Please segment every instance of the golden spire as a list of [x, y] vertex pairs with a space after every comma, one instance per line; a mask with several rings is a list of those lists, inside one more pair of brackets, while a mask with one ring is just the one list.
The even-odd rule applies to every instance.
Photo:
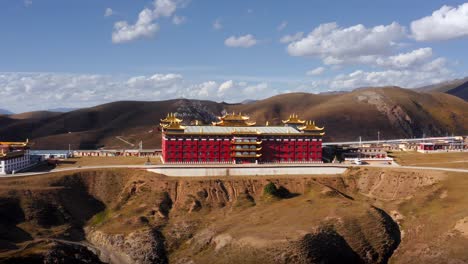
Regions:
[[217, 118], [221, 120], [220, 121], [211, 123], [215, 126], [236, 126], [238, 127], [251, 126], [255, 125], [255, 122], [249, 122], [250, 117], [243, 115], [241, 114], [243, 113], [235, 114], [234, 112], [231, 114], [226, 114], [223, 116]]
[[286, 125], [302, 125], [307, 121], [299, 119], [297, 114], [294, 113], [292, 114], [291, 114], [287, 120], [283, 120], [282, 122]]
[[323, 132], [324, 128], [325, 127], [319, 127], [315, 125], [315, 121], [307, 121], [304, 126], [300, 127], [298, 127], [298, 129], [304, 132], [309, 133], [316, 133], [320, 135], [324, 135], [325, 133]]
[[179, 123], [179, 124], [184, 120], [177, 118], [175, 113], [168, 113], [165, 119], [160, 119], [160, 125], [163, 127], [169, 125], [171, 123]]

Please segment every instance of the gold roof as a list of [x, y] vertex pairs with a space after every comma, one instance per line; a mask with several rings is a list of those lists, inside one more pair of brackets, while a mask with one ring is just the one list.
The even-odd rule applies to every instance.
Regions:
[[161, 123], [165, 124], [173, 122], [179, 122], [179, 123], [183, 121], [182, 119], [177, 118], [175, 113], [168, 113], [165, 119], [160, 119]]
[[301, 125], [307, 122], [304, 120], [299, 119], [298, 116], [299, 115], [293, 114], [292, 115], [291, 114], [287, 120], [285, 120], [281, 121], [285, 124], [301, 124]]
[[4, 148], [0, 148], [0, 158], [11, 158], [23, 155], [24, 153], [24, 149], [19, 151], [9, 151], [9, 148], [23, 148], [28, 147], [29, 143], [29, 142], [28, 138], [25, 142], [6, 142], [0, 141], [0, 146], [8, 147], [8, 149], [5, 153]]
[[321, 132], [318, 134], [323, 135], [326, 133], [322, 132], [324, 129], [324, 127], [319, 127], [315, 125], [315, 121], [307, 121], [304, 126], [300, 127], [297, 128], [300, 130], [306, 132]]
[[185, 130], [186, 127], [181, 125], [181, 123], [179, 122], [171, 122], [168, 124], [162, 124], [162, 128], [165, 130]]
[[249, 122], [250, 117], [240, 114], [242, 113], [237, 114], [233, 112], [234, 113], [229, 114], [229, 113], [217, 118], [221, 120], [218, 122], [213, 122], [211, 123], [215, 126], [237, 126], [242, 127], [249, 126], [253, 126], [257, 123], [253, 122]]
[[25, 147], [29, 145], [29, 141], [28, 139], [24, 142], [6, 142], [0, 141], [0, 145], [5, 145], [11, 147]]

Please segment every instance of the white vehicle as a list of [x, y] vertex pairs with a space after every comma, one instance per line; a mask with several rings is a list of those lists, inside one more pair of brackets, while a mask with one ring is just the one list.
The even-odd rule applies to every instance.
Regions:
[[357, 159], [352, 160], [352, 164], [358, 165], [362, 165], [362, 161], [360, 159], [356, 158]]

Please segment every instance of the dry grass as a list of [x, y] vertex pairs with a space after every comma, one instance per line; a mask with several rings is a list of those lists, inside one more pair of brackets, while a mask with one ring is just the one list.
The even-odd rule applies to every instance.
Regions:
[[[144, 165], [148, 158], [146, 157], [134, 157], [130, 156], [128, 157], [119, 156], [115, 157], [80, 157], [72, 158], [62, 161], [58, 164], [57, 168], [65, 168], [83, 166], [90, 166], [113, 165]], [[160, 164], [160, 158], [156, 157], [151, 157], [150, 159], [151, 163], [156, 164]]]
[[468, 169], [468, 152], [457, 152], [441, 153], [427, 154], [416, 152], [394, 152], [390, 154], [395, 158], [397, 163], [401, 165], [412, 166], [434, 167], [455, 168], [461, 168]]

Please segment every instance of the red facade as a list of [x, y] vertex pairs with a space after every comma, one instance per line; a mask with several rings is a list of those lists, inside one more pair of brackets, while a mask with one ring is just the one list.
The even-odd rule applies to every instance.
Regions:
[[283, 121], [284, 126], [254, 126], [256, 122], [251, 122], [247, 116], [232, 113], [220, 117], [220, 122], [215, 122], [210, 126], [183, 126], [181, 119], [177, 118], [175, 114], [169, 114], [166, 118], [161, 120], [162, 132], [162, 158], [165, 163], [234, 163], [238, 164], [247, 163], [307, 162], [322, 162], [322, 144], [323, 128], [317, 127], [314, 122], [301, 120], [295, 115], [291, 115], [288, 120]]
[[[247, 138], [253, 138], [249, 135], [244, 137], [238, 135], [234, 136], [197, 135], [173, 134], [168, 135], [163, 132], [162, 145], [162, 156], [165, 163], [184, 163], [188, 162], [203, 163], [247, 163], [298, 162], [321, 162], [322, 158], [322, 140], [321, 136], [309, 135], [296, 135], [292, 136], [280, 135], [261, 135], [255, 137], [255, 144], [236, 144], [236, 139]], [[250, 151], [252, 146], [261, 150], [255, 151]]]

